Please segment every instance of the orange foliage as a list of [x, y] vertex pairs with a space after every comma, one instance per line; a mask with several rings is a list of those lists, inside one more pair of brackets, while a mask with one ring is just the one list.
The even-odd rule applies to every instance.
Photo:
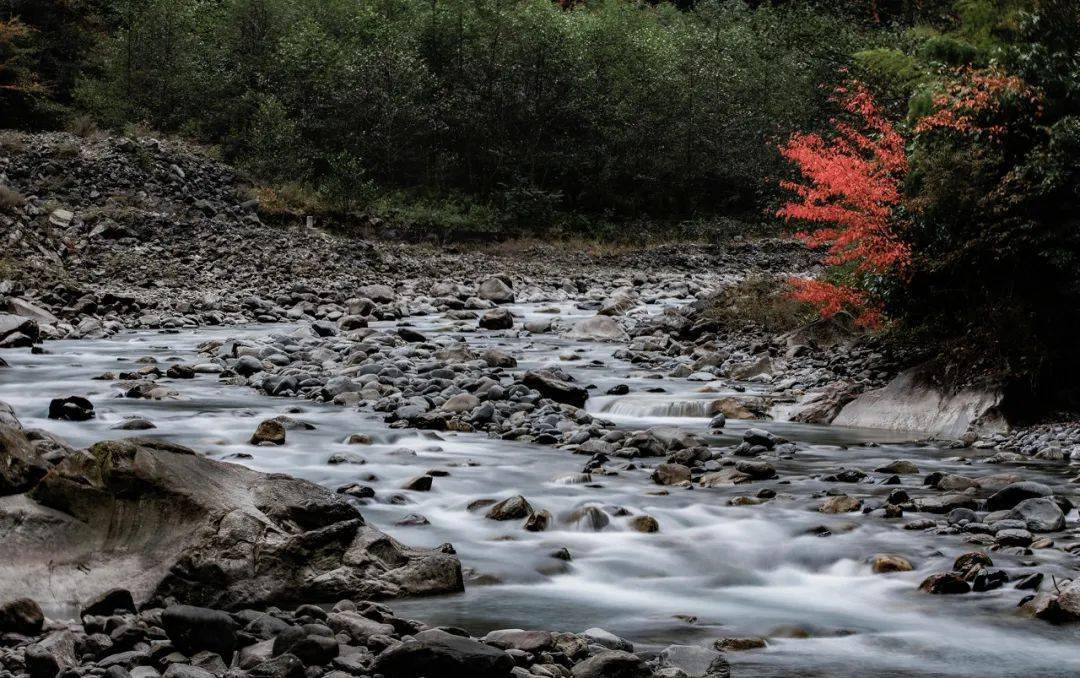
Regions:
[[[813, 230], [796, 234], [811, 247], [828, 246], [825, 264], [842, 267], [858, 277], [902, 275], [910, 262], [910, 249], [898, 235], [895, 211], [902, 201], [901, 182], [907, 170], [904, 139], [887, 118], [865, 86], [856, 81], [836, 89], [835, 100], [846, 114], [844, 120], [833, 120], [834, 133], [827, 139], [818, 134], [795, 133], [780, 149], [780, 153], [798, 168], [803, 177], [803, 182], [781, 182], [783, 187], [794, 192], [798, 199], [787, 203], [777, 213], [785, 219], [819, 224]], [[795, 297], [811, 304], [824, 316], [832, 315], [843, 308], [850, 308], [864, 324], [875, 324], [880, 316], [868, 294], [852, 286], [802, 280], [795, 282]]]
[[1042, 96], [1019, 77], [1008, 75], [996, 69], [964, 69], [944, 92], [935, 96], [933, 101], [934, 111], [919, 121], [915, 128], [916, 133], [923, 133], [935, 130], [948, 130], [985, 137], [991, 140], [999, 137], [1008, 130], [1001, 115], [1008, 102], [1032, 107], [1032, 117], [1041, 117]]

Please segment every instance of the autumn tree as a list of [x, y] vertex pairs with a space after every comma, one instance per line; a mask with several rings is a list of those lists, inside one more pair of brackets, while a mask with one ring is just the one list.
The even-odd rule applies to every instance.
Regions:
[[782, 206], [777, 214], [788, 221], [809, 224], [813, 227], [796, 235], [811, 247], [827, 247], [825, 263], [832, 267], [827, 280], [793, 279], [795, 297], [814, 306], [824, 317], [849, 309], [863, 325], [876, 325], [881, 319], [880, 287], [884, 279], [903, 275], [910, 260], [910, 249], [900, 235], [903, 228], [901, 183], [907, 170], [904, 139], [874, 99], [868, 88], [858, 81], [850, 81], [836, 89], [834, 96], [842, 115], [832, 120], [832, 133], [826, 136], [816, 133], [794, 133], [780, 149], [781, 155], [795, 166], [801, 176], [799, 181], [782, 181], [782, 187], [794, 193], [797, 198]]

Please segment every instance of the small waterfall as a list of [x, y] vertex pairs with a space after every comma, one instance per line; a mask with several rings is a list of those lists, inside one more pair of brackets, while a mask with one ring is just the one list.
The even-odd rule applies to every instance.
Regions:
[[600, 411], [609, 414], [628, 417], [667, 417], [690, 418], [708, 418], [718, 411], [719, 401], [714, 399], [660, 399], [652, 398], [646, 399], [620, 398], [604, 404]]

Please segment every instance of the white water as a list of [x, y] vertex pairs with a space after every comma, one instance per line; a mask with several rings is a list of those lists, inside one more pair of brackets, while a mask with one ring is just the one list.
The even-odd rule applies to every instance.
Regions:
[[[10, 369], [0, 370], [0, 399], [13, 405], [25, 426], [46, 428], [79, 445], [131, 433], [110, 429], [125, 416], [145, 416], [159, 428], [137, 434], [163, 436], [222, 460], [240, 452], [253, 457], [238, 461], [260, 470], [287, 472], [334, 488], [374, 473], [377, 499], [362, 509], [366, 518], [408, 544], [433, 546], [450, 540], [464, 565], [488, 583], [468, 582], [465, 594], [393, 603], [399, 612], [433, 623], [457, 625], [477, 633], [508, 627], [580, 630], [598, 625], [647, 646], [672, 642], [708, 644], [719, 636], [765, 635], [771, 640], [765, 651], [729, 653], [735, 676], [1080, 676], [1080, 630], [1021, 618], [1012, 611], [1023, 592], [1007, 588], [988, 593], [948, 597], [922, 595], [915, 589], [925, 575], [947, 569], [956, 555], [971, 550], [959, 537], [936, 537], [902, 530], [899, 522], [864, 517], [820, 515], [808, 493], [836, 486], [809, 477], [830, 472], [855, 458], [864, 470], [900, 457], [915, 461], [924, 473], [933, 469], [980, 476], [1014, 469], [949, 461], [955, 452], [900, 443], [873, 448], [843, 448], [866, 440], [898, 441], [894, 434], [786, 424], [756, 423], [805, 445], [794, 460], [774, 461], [782, 478], [737, 488], [678, 490], [658, 497], [645, 469], [594, 479], [599, 488], [557, 481], [580, 470], [586, 458], [553, 448], [489, 439], [481, 435], [389, 430], [377, 415], [340, 407], [262, 396], [247, 389], [220, 385], [212, 374], [185, 381], [160, 380], [181, 393], [181, 400], [155, 402], [120, 398], [111, 383], [91, 380], [102, 372], [134, 369], [141, 356], [197, 362], [193, 347], [209, 338], [261, 334], [295, 328], [260, 326], [175, 333], [136, 332], [106, 340], [47, 343], [48, 356], [6, 351]], [[699, 392], [703, 384], [674, 379], [649, 379], [641, 368], [611, 359], [615, 346], [571, 343], [552, 336], [521, 338], [479, 332], [468, 337], [471, 345], [500, 345], [516, 355], [522, 368], [556, 363], [597, 387], [589, 409], [630, 428], [677, 424], [707, 434], [704, 403], [727, 394]], [[465, 509], [470, 500], [520, 495], [557, 516], [550, 532], [527, 533], [516, 522], [495, 523]], [[653, 515], [662, 529], [655, 535], [626, 530], [627, 517], [612, 515], [609, 527], [593, 533], [563, 522], [571, 510], [587, 505]], [[298, 407], [305, 411], [290, 415], [317, 425], [315, 431], [291, 431], [283, 448], [252, 447], [246, 442], [259, 420]], [[44, 419], [51, 397], [86, 394], [95, 404], [98, 418], [81, 424]], [[917, 566], [914, 573], [871, 575], [867, 558], [882, 551], [904, 554]], [[397, 490], [405, 480], [435, 467], [448, 471], [427, 494]], [[782, 496], [761, 506], [727, 507], [731, 496], [755, 494], [762, 487], [774, 488]], [[1068, 491], [1062, 472], [1049, 467], [1023, 473]], [[1066, 574], [1076, 565], [1060, 552], [1042, 552], [1057, 563], [1039, 569]], [[333, 452], [359, 453], [365, 465], [326, 465]], [[433, 316], [412, 321], [423, 332], [446, 331], [447, 324]], [[733, 444], [749, 423], [732, 422], [716, 444]], [[341, 441], [354, 432], [370, 433], [377, 444], [351, 447]], [[883, 498], [892, 486], [857, 485], [843, 489]], [[413, 528], [394, 525], [410, 513], [423, 514], [432, 524]], [[633, 393], [622, 397], [600, 396], [615, 383], [628, 383]], [[825, 539], [805, 533], [816, 525], [829, 525], [835, 534]], [[1016, 557], [994, 555], [996, 566], [1018, 567]], [[564, 546], [574, 559], [569, 564], [548, 555]], [[654, 396], [642, 392], [658, 385], [668, 392]], [[516, 314], [534, 315], [535, 307], [515, 307]], [[406, 496], [409, 504], [390, 504], [392, 495]]]

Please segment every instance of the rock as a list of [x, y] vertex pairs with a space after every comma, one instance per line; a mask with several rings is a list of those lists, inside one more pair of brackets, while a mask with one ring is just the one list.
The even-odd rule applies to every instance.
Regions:
[[518, 629], [504, 629], [489, 632], [482, 640], [489, 645], [506, 650], [513, 649], [533, 653], [548, 651], [555, 649], [555, 638], [549, 631], [530, 631]]
[[1010, 512], [1010, 518], [1024, 521], [1031, 532], [1052, 532], [1064, 529], [1066, 524], [1065, 516], [1061, 509], [1054, 500], [1048, 497], [1036, 497], [1022, 500]]
[[237, 645], [236, 631], [237, 625], [232, 616], [223, 611], [188, 605], [173, 605], [166, 608], [161, 615], [161, 624], [173, 645], [182, 652], [189, 655], [205, 650], [221, 655], [228, 663]]
[[490, 348], [485, 350], [481, 357], [489, 367], [513, 368], [518, 366], [516, 359], [504, 351], [494, 348]]
[[808, 394], [789, 414], [788, 418], [793, 422], [815, 424], [830, 424], [845, 405], [849, 403], [854, 397], [852, 384], [845, 384], [828, 385], [823, 390]]
[[286, 653], [294, 655], [307, 666], [324, 666], [339, 655], [339, 643], [337, 639], [329, 635], [320, 635], [309, 632], [298, 626], [285, 628], [274, 640], [272, 649], [274, 657]]
[[396, 333], [405, 341], [409, 343], [422, 343], [428, 341], [428, 338], [420, 332], [408, 327], [399, 327]]
[[971, 589], [970, 585], [958, 574], [954, 572], [932, 574], [924, 580], [920, 585], [920, 590], [933, 594], [959, 594], [968, 593]]
[[80, 613], [80, 617], [91, 616], [110, 616], [115, 614], [132, 613], [137, 612], [133, 596], [129, 590], [121, 588], [114, 588], [106, 591], [86, 602]]
[[535, 512], [528, 516], [523, 526], [526, 531], [537, 532], [546, 531], [554, 518], [548, 510], [541, 510]]
[[262, 662], [249, 669], [247, 673], [248, 678], [306, 678], [304, 664], [294, 655], [286, 653]]
[[681, 464], [660, 464], [653, 472], [651, 477], [656, 484], [669, 486], [687, 483], [691, 480], [691, 472], [690, 468]]
[[[41, 455], [38, 448], [34, 446], [21, 429], [0, 422], [0, 497], [20, 493], [30, 489], [48, 472], [51, 466]], [[10, 421], [17, 422], [12, 414]]]
[[999, 391], [970, 389], [947, 393], [934, 388], [924, 366], [904, 371], [882, 388], [863, 393], [843, 407], [832, 423], [837, 426], [842, 426], [923, 432], [945, 438], [957, 438], [975, 426], [982, 432], [1003, 431], [1005, 424], [999, 410], [1003, 396]]
[[560, 378], [548, 370], [535, 370], [526, 372], [522, 378], [522, 383], [539, 392], [545, 397], [560, 403], [572, 405], [579, 408], [584, 406], [588, 396], [588, 390]]
[[383, 284], [373, 284], [360, 287], [357, 291], [358, 297], [369, 299], [377, 303], [390, 303], [396, 300], [397, 296], [393, 289], [387, 285]]
[[954, 562], [953, 571], [962, 573], [967, 571], [974, 567], [988, 567], [993, 565], [992, 559], [984, 553], [975, 551], [967, 553], [957, 557]]
[[59, 320], [57, 317], [48, 311], [26, 300], [18, 298], [12, 298], [8, 303], [9, 310], [15, 315], [31, 319], [41, 324], [50, 325], [55, 325]]
[[480, 406], [480, 399], [476, 396], [470, 393], [461, 393], [450, 397], [439, 409], [448, 412], [457, 413], [468, 412]]
[[477, 293], [478, 297], [498, 304], [505, 303], [513, 303], [515, 300], [515, 296], [511, 287], [502, 279], [498, 277], [493, 277], [487, 279], [478, 286]]
[[1023, 481], [1009, 484], [989, 497], [986, 502], [986, 511], [1011, 510], [1026, 499], [1045, 497], [1050, 497], [1054, 494], [1049, 487], [1043, 484], [1031, 481]]
[[486, 518], [499, 521], [514, 520], [518, 520], [526, 517], [530, 515], [534, 512], [533, 508], [523, 496], [518, 495], [501, 501], [492, 506], [485, 515]]
[[505, 308], [495, 308], [487, 311], [483, 314], [479, 320], [479, 327], [484, 329], [497, 330], [511, 329], [514, 325], [514, 317], [510, 310]]
[[919, 473], [918, 467], [913, 462], [906, 460], [896, 460], [875, 469], [876, 472], [899, 475], [914, 475]]
[[1036, 611], [1036, 617], [1054, 623], [1080, 622], [1080, 580], [1075, 580], [1062, 587], [1056, 596], [1049, 596], [1042, 607]]
[[187, 664], [179, 663], [173, 663], [168, 666], [161, 678], [215, 678], [215, 674], [205, 669]]
[[[40, 332], [37, 321], [22, 316], [0, 312], [0, 346], [5, 346], [9, 348], [14, 348], [30, 346], [38, 341]], [[3, 342], [17, 337], [20, 337], [7, 343]]]
[[726, 637], [714, 641], [714, 646], [717, 650], [724, 651], [741, 651], [766, 648], [767, 644], [766, 640], [762, 638], [746, 637], [747, 638], [733, 637]]
[[743, 435], [744, 441], [751, 445], [760, 445], [769, 450], [773, 449], [778, 442], [776, 436], [765, 430], [757, 428], [750, 428], [745, 431]]
[[274, 419], [269, 419], [261, 422], [249, 440], [250, 444], [257, 445], [261, 444], [284, 445], [286, 440], [286, 428], [283, 423]]
[[[241, 466], [215, 461], [173, 444], [149, 438], [102, 442], [64, 458], [28, 495], [0, 498], [0, 530], [11, 555], [0, 578], [0, 598], [27, 595], [55, 607], [80, 606], [123, 582], [137, 604], [158, 602], [170, 597], [191, 605], [230, 609], [302, 602], [336, 601], [346, 597], [382, 598], [462, 590], [460, 564], [451, 551], [409, 549], [369, 525], [346, 499], [312, 483], [278, 474], [263, 474]], [[50, 577], [39, 576], [42, 562], [50, 562]]]
[[597, 313], [600, 315], [612, 316], [623, 315], [640, 304], [636, 295], [629, 289], [624, 288], [615, 291], [609, 298], [603, 301]]
[[693, 645], [671, 645], [660, 651], [658, 656], [661, 667], [673, 667], [679, 669], [691, 678], [727, 678], [730, 674], [730, 667], [722, 653], [716, 650]]
[[886, 573], [913, 571], [913, 567], [907, 559], [901, 556], [893, 554], [878, 554], [873, 557], [872, 562], [872, 571], [879, 574]]
[[470, 638], [454, 635], [438, 629], [429, 629], [416, 634], [412, 639], [390, 647], [379, 654], [375, 663], [375, 672], [383, 674], [387, 678], [433, 678], [437, 676], [459, 676], [473, 678], [508, 678], [514, 666], [514, 660], [505, 651], [484, 644]]
[[601, 509], [595, 506], [587, 506], [571, 512], [568, 517], [567, 522], [580, 528], [595, 532], [601, 531], [610, 524], [610, 520], [607, 514]]
[[11, 632], [31, 636], [35, 636], [41, 632], [44, 621], [44, 614], [37, 602], [29, 598], [18, 598], [0, 604], [0, 634]]
[[628, 640], [624, 639], [601, 628], [595, 627], [583, 631], [581, 635], [591, 643], [613, 650], [617, 650], [627, 652], [633, 652], [634, 648], [633, 644]]
[[654, 517], [647, 515], [638, 515], [632, 517], [629, 522], [630, 528], [638, 532], [647, 533], [652, 533], [659, 532], [660, 528], [658, 522]]
[[433, 479], [431, 475], [423, 475], [410, 478], [402, 487], [402, 489], [423, 492], [430, 491]]
[[597, 654], [575, 665], [571, 672], [573, 678], [651, 678], [652, 674], [643, 660], [635, 654], [618, 650], [608, 650]]
[[74, 421], [86, 421], [95, 417], [94, 406], [88, 399], [78, 396], [70, 396], [70, 397], [54, 399], [49, 404], [48, 419]]
[[251, 355], [242, 355], [236, 362], [232, 368], [236, 373], [246, 377], [261, 372], [265, 369], [261, 360]]
[[75, 668], [77, 661], [75, 650], [75, 636], [69, 631], [65, 630], [51, 633], [39, 642], [27, 648], [25, 652], [25, 658], [27, 673], [30, 678], [54, 678], [62, 672]]
[[861, 500], [845, 495], [837, 495], [826, 498], [821, 504], [818, 509], [819, 512], [832, 514], [857, 511], [861, 508], [862, 504]]
[[564, 337], [572, 340], [583, 341], [616, 342], [628, 341], [629, 337], [616, 320], [609, 316], [598, 315], [580, 320], [571, 328], [563, 333]]

